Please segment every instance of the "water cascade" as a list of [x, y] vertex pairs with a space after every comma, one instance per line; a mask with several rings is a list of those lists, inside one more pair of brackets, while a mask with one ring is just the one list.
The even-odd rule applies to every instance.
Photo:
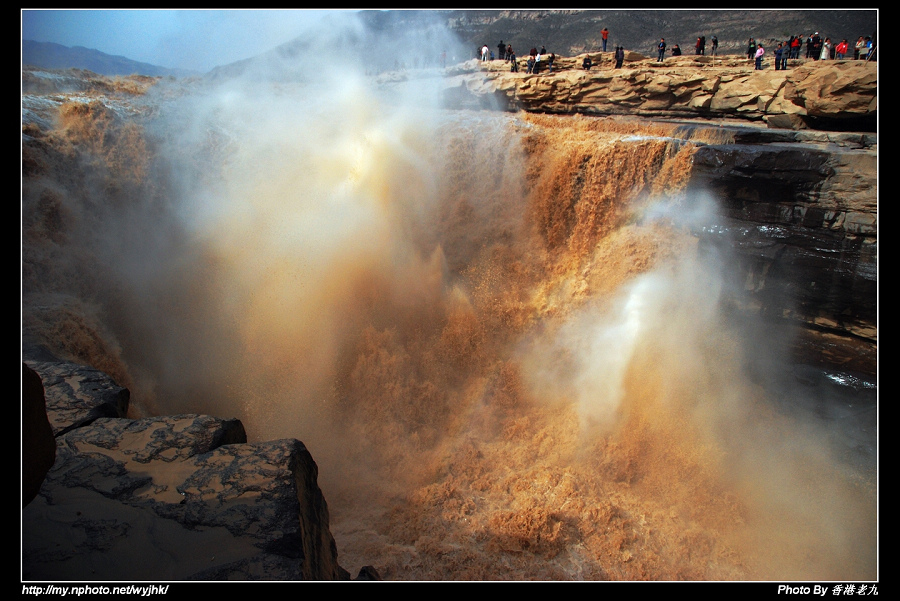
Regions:
[[251, 440], [298, 437], [317, 460], [341, 563], [351, 570], [370, 563], [387, 579], [862, 580], [876, 577], [876, 494], [871, 457], [864, 466], [847, 461], [827, 421], [787, 407], [802, 407], [810, 392], [786, 383], [770, 367], [791, 361], [766, 343], [753, 316], [730, 311], [741, 292], [726, 275], [734, 258], [703, 235], [718, 222], [718, 198], [691, 184], [693, 152], [721, 132], [632, 120], [439, 110], [415, 93], [422, 106], [397, 106], [349, 77], [329, 90], [329, 103], [306, 102], [318, 90], [277, 84], [264, 89], [228, 88], [173, 99], [147, 98], [155, 108], [138, 126], [99, 104], [68, 103], [42, 143], [29, 145], [23, 159], [23, 318], [25, 338], [107, 371], [131, 389], [134, 415], [204, 412], [242, 419]]

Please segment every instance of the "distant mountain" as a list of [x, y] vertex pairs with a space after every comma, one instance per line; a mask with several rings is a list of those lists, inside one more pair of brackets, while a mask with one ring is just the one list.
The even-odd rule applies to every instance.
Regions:
[[167, 76], [182, 77], [199, 75], [198, 72], [182, 69], [171, 69], [132, 60], [122, 56], [109, 55], [99, 51], [79, 46], [69, 47], [54, 43], [22, 40], [22, 64], [51, 69], [66, 69], [71, 68], [86, 69], [99, 74], [108, 76], [137, 74], [151, 76]]

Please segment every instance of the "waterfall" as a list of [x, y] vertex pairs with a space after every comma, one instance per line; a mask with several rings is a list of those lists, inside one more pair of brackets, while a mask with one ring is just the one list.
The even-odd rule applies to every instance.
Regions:
[[329, 74], [329, 84], [225, 85], [135, 100], [144, 117], [126, 117], [101, 104], [67, 102], [54, 123], [23, 143], [23, 337], [105, 370], [131, 389], [134, 414], [204, 412], [241, 419], [251, 439], [300, 438], [317, 460], [342, 565], [373, 565], [387, 579], [866, 580], [876, 577], [876, 496], [873, 476], [841, 458], [831, 423], [783, 408], [786, 397], [802, 406], [811, 393], [765, 371], [786, 361], [757, 322], [730, 313], [729, 253], [703, 245], [700, 233], [717, 222], [717, 199], [691, 184], [692, 155], [698, 142], [672, 126], [644, 121], [442, 110], [439, 95], [414, 80], [391, 95], [356, 73]]

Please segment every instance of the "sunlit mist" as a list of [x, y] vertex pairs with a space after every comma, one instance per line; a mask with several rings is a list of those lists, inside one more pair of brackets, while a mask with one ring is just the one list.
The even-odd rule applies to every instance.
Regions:
[[726, 310], [735, 294], [724, 276], [732, 257], [703, 239], [703, 226], [716, 220], [717, 199], [691, 186], [691, 156], [698, 141], [680, 139], [674, 126], [627, 120], [456, 110], [442, 108], [439, 77], [382, 84], [361, 64], [324, 53], [304, 64], [300, 80], [268, 81], [257, 72], [173, 91], [160, 82], [141, 99], [154, 109], [142, 123], [120, 123], [104, 110], [65, 109], [52, 134], [62, 153], [40, 157], [54, 174], [23, 183], [23, 321], [27, 335], [67, 357], [98, 365], [132, 389], [132, 416], [199, 411], [240, 418], [252, 440], [298, 437], [317, 461], [341, 565], [353, 572], [370, 563], [387, 579], [862, 580], [876, 577], [875, 485], [836, 458], [817, 421], [783, 411], [772, 399], [804, 395], [757, 374], [774, 356], [752, 318]]

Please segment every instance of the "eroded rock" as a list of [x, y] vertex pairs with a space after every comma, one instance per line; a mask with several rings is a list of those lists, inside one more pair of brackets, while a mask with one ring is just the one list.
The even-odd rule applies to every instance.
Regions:
[[[496, 95], [497, 101], [508, 108], [539, 112], [608, 115], [625, 114], [658, 117], [689, 118], [713, 118], [734, 117], [757, 121], [765, 120], [773, 127], [798, 129], [814, 123], [818, 129], [874, 129], [877, 110], [877, 66], [872, 62], [850, 60], [834, 61], [789, 60], [787, 70], [775, 70], [769, 60], [764, 70], [756, 71], [750, 61], [734, 57], [685, 56], [667, 59], [661, 63], [633, 52], [627, 52], [623, 68], [615, 69], [608, 56], [597, 53], [572, 57], [557, 57], [553, 72], [525, 73], [523, 58], [518, 73], [511, 73], [506, 61], [489, 61], [467, 75], [466, 87], [472, 95]], [[587, 71], [580, 67], [585, 56], [591, 56], [595, 67]]]
[[240, 420], [190, 414], [146, 418], [98, 417], [88, 420], [83, 415], [123, 397], [122, 390], [100, 372], [65, 362], [32, 362], [56, 398], [47, 408], [57, 431], [57, 456], [35, 500], [23, 510], [23, 578], [33, 580], [317, 580], [349, 579], [349, 574], [338, 565], [336, 545], [330, 532], [327, 504], [317, 484], [318, 467], [302, 442], [292, 439], [249, 444]]

